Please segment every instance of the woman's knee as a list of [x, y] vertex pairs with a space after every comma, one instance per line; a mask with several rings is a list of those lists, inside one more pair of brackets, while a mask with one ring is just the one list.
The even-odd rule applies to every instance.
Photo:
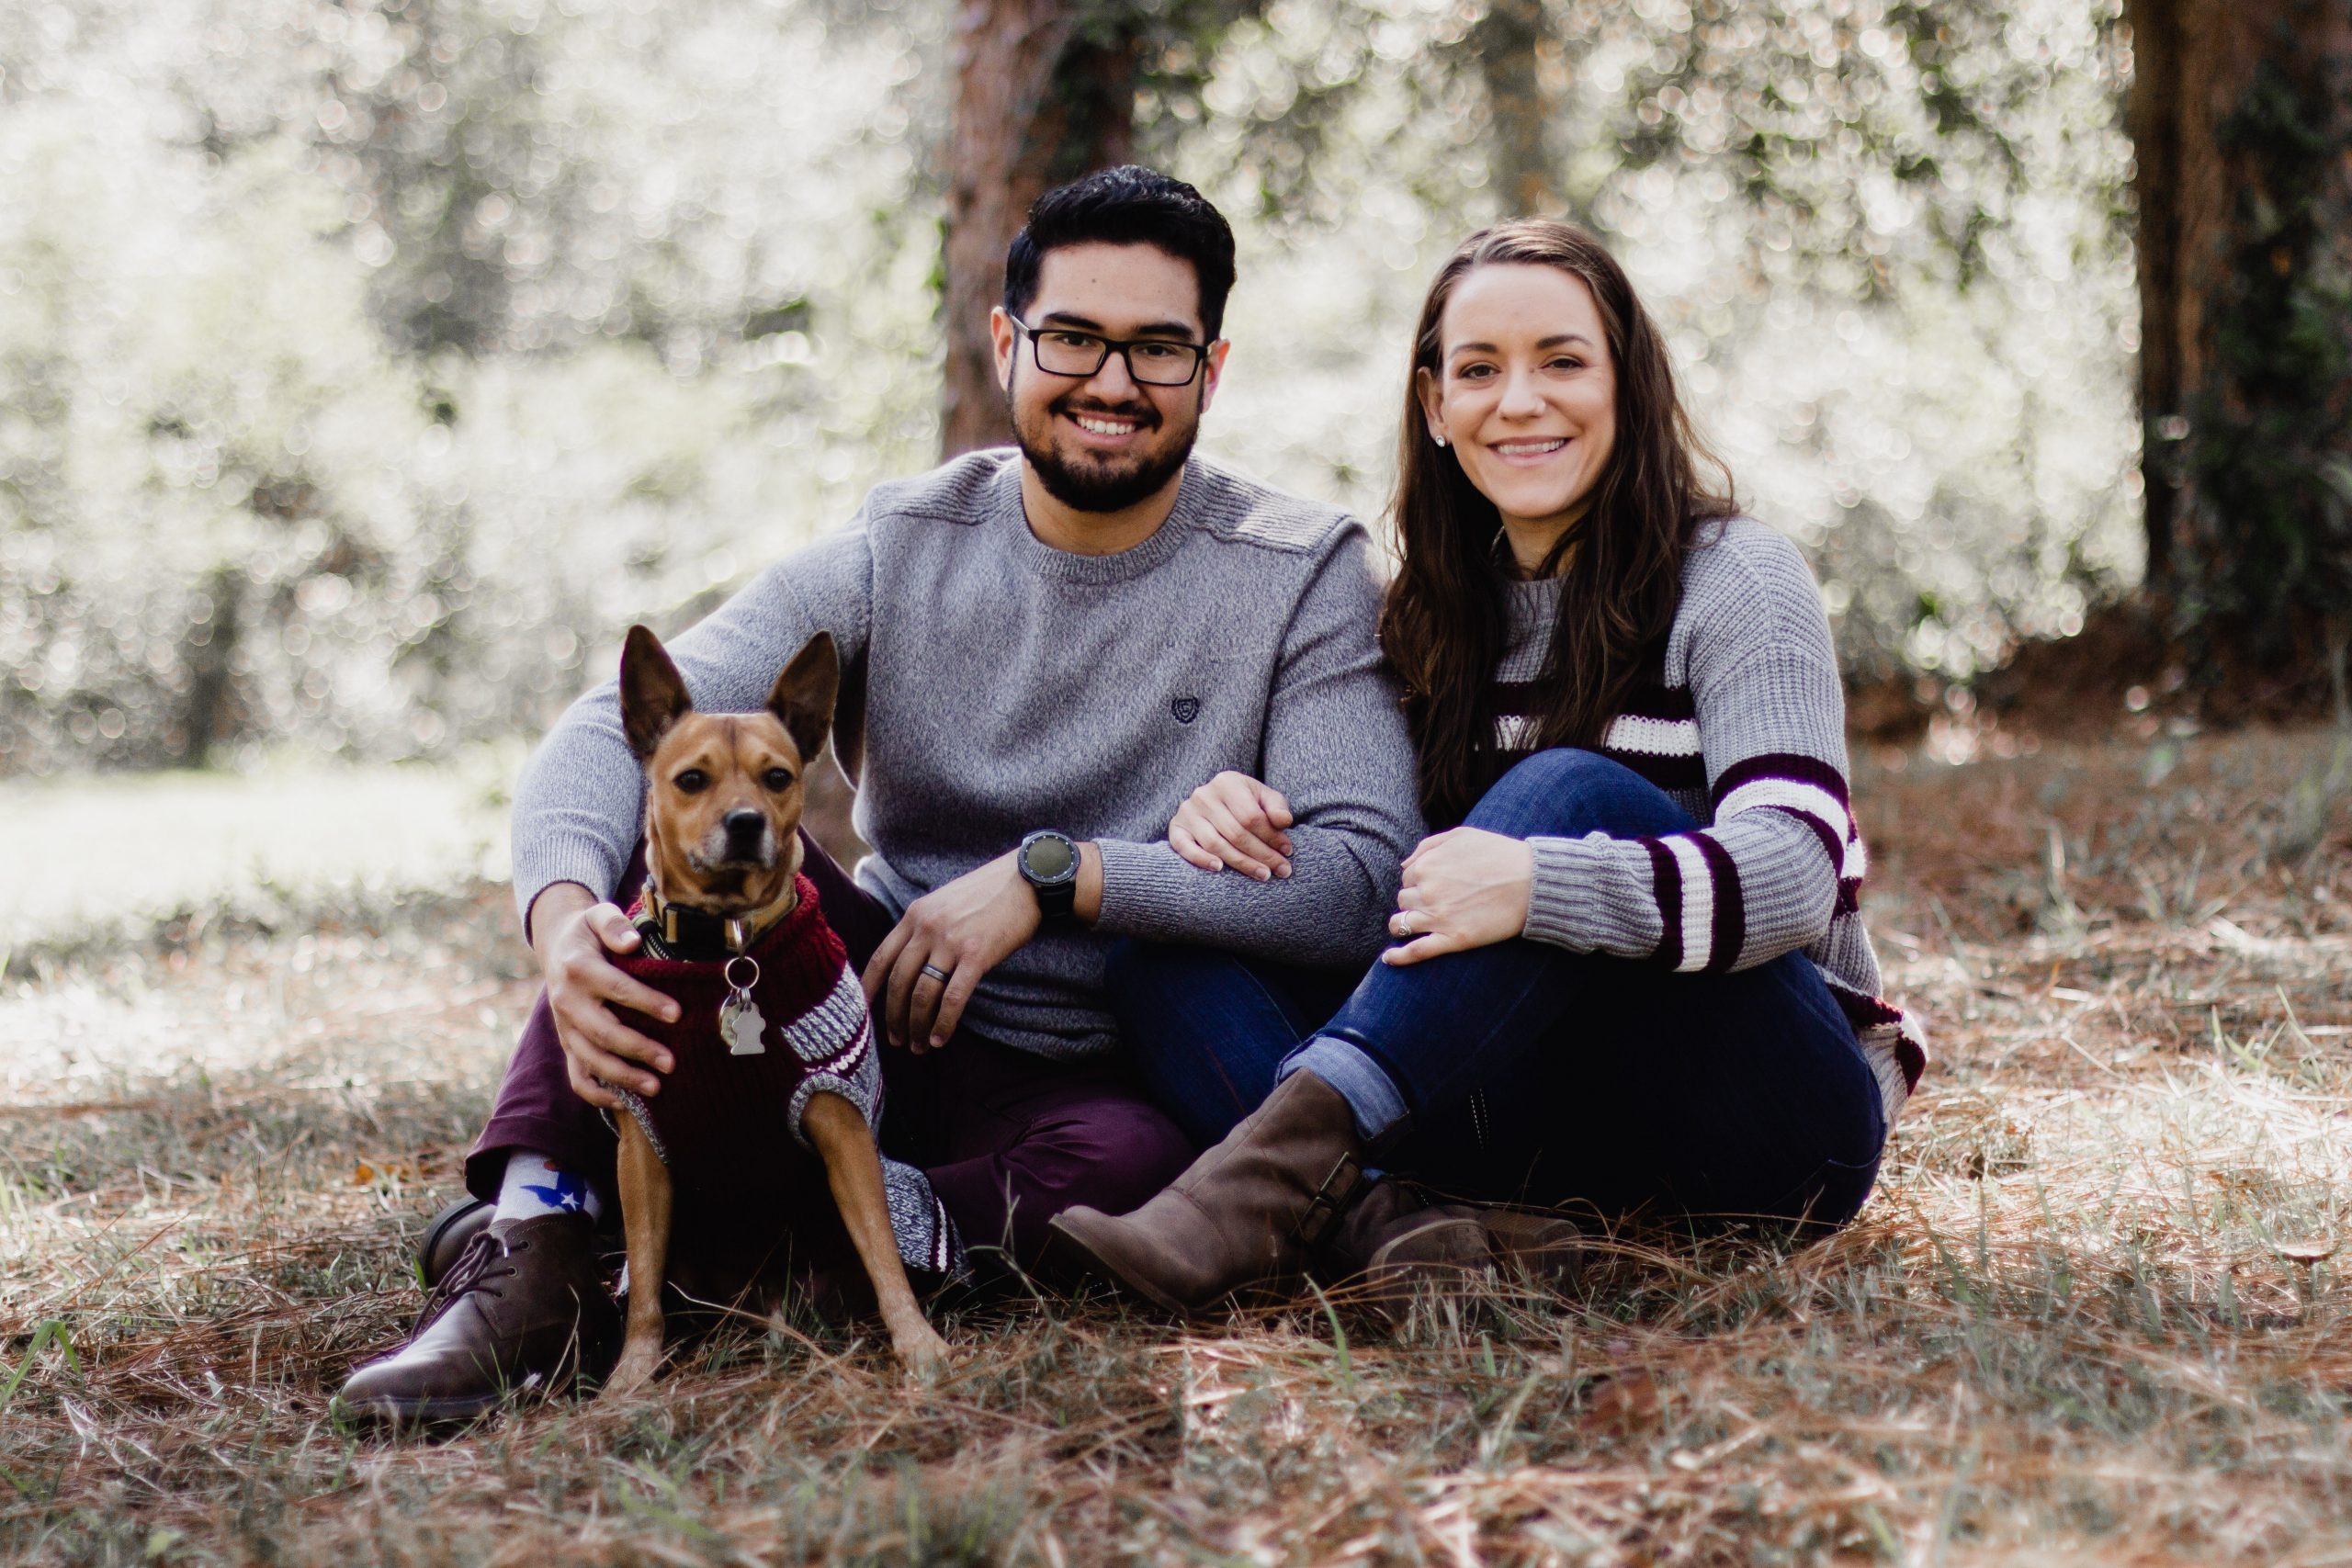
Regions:
[[1466, 819], [1467, 825], [1521, 838], [1532, 835], [1579, 836], [1596, 831], [1626, 838], [1687, 830], [1699, 825], [1660, 788], [1627, 765], [1589, 750], [1564, 747], [1539, 751], [1517, 763], [1491, 786]]

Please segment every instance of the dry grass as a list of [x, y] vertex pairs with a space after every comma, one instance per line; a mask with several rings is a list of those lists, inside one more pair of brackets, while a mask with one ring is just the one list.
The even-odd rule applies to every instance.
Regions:
[[616, 1410], [565, 1404], [514, 1415], [449, 1442], [388, 1442], [337, 1431], [325, 1401], [346, 1367], [397, 1337], [414, 1304], [403, 1245], [447, 1192], [527, 997], [498, 889], [344, 930], [217, 932], [12, 972], [0, 997], [0, 1556], [43, 1562], [2352, 1562], [2351, 1342], [2335, 1245], [2346, 1225], [2352, 931], [2341, 837], [2295, 865], [2278, 855], [2321, 734], [2065, 744], [1959, 768], [1870, 750], [1859, 781], [1879, 861], [1873, 919], [1894, 987], [1929, 1014], [1938, 1064], [1898, 1132], [1879, 1197], [1843, 1236], [1797, 1252], [1623, 1241], [1572, 1302], [1511, 1292], [1423, 1310], [1396, 1336], [1318, 1309], [1179, 1333], [1106, 1305], [1013, 1302], [947, 1324], [966, 1358], [940, 1387], [904, 1385], [872, 1341], [811, 1324], [721, 1336], [651, 1397]]

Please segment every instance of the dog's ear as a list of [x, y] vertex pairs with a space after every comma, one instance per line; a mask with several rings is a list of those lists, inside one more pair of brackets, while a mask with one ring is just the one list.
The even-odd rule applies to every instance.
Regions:
[[652, 631], [640, 625], [630, 626], [625, 640], [618, 687], [623, 728], [633, 751], [641, 761], [650, 760], [668, 731], [694, 707], [682, 675]]
[[765, 705], [783, 724], [800, 752], [804, 764], [813, 762], [823, 748], [832, 722], [840, 678], [838, 655], [831, 634], [820, 630], [781, 671]]

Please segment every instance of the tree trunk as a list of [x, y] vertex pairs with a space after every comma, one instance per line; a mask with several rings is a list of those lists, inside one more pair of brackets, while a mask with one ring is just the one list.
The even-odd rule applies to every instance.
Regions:
[[[2207, 515], [2224, 502], [2213, 492], [2216, 426], [2241, 434], [2261, 422], [2266, 407], [2343, 408], [2352, 387], [2285, 383], [2271, 370], [2287, 363], [2296, 311], [2277, 305], [2346, 254], [2345, 199], [2352, 187], [2352, 6], [2340, 0], [2125, 0], [2135, 63], [2126, 118], [2135, 150], [2148, 583], [2167, 595], [2193, 574], [2211, 580], [2224, 563], [2200, 558], [2231, 548], [2229, 525]], [[2332, 151], [2265, 131], [2281, 120], [2306, 123]], [[2291, 202], [2324, 217], [2301, 222], [2279, 208]]]
[[988, 325], [990, 308], [1001, 300], [1005, 251], [1035, 198], [1058, 182], [1130, 160], [1137, 52], [1132, 27], [1107, 18], [1111, 8], [1077, 0], [968, 0], [956, 17], [956, 94], [951, 139], [943, 308], [947, 341], [942, 424], [943, 457], [1008, 440]]
[[1488, 139], [1490, 179], [1506, 217], [1561, 215], [1562, 200], [1544, 132], [1559, 91], [1545, 80], [1547, 63], [1555, 73], [1561, 69], [1559, 43], [1550, 34], [1544, 0], [1493, 0], [1467, 37], [1487, 94], [1490, 120]]

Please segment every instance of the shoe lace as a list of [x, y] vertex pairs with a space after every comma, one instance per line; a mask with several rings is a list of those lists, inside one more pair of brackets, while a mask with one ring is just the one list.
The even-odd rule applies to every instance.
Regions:
[[466, 1294], [477, 1290], [503, 1299], [503, 1292], [493, 1281], [512, 1276], [517, 1271], [511, 1256], [518, 1249], [503, 1246], [502, 1239], [486, 1227], [470, 1237], [435, 1288], [417, 1323], [417, 1332], [422, 1332]]

